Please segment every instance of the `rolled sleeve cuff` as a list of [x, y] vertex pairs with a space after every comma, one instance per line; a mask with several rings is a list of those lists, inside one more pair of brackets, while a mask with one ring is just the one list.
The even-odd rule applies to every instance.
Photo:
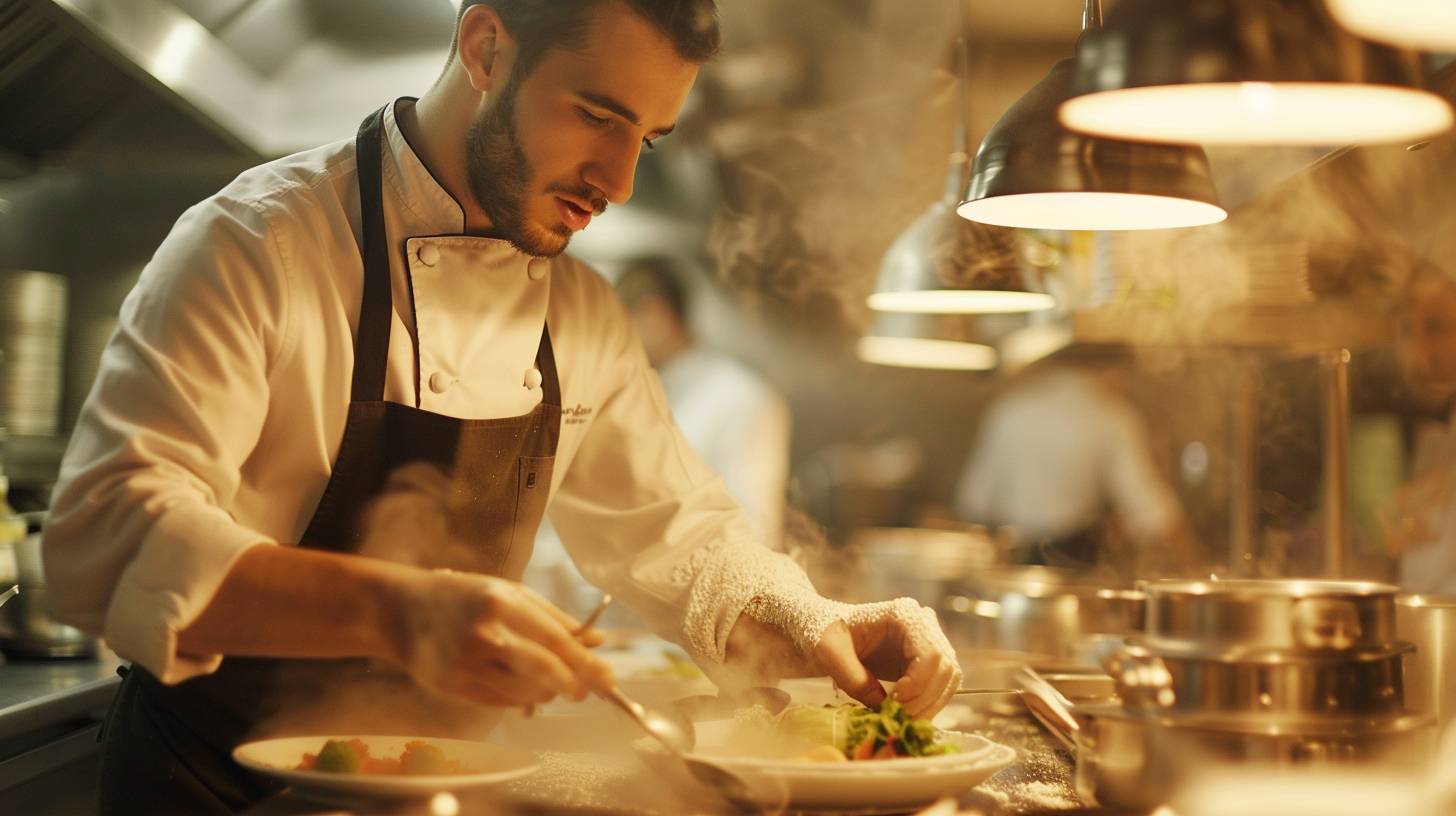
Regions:
[[225, 511], [205, 504], [171, 508], [159, 518], [148, 533], [134, 561], [124, 570], [108, 609], [104, 629], [107, 642], [117, 654], [146, 668], [164, 683], [172, 684], [217, 670], [223, 656], [179, 654], [177, 633], [192, 623], [209, 604], [238, 556], [254, 545], [273, 543], [268, 537], [238, 525]]
[[697, 656], [718, 665], [725, 661], [728, 638], [741, 615], [745, 614], [785, 632], [802, 651], [811, 649], [831, 623], [844, 618], [848, 606], [819, 596], [802, 570], [788, 556], [760, 547], [721, 547], [705, 552], [690, 588], [683, 623], [684, 644]]

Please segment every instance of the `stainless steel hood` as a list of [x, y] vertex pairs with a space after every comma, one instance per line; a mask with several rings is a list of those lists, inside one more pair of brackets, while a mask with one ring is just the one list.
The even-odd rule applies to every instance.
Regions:
[[397, 0], [174, 0], [0, 0], [0, 169], [0, 174], [12, 175], [24, 165], [63, 158], [71, 152], [106, 152], [112, 137], [143, 142], [152, 153], [224, 154], [247, 160], [276, 156], [349, 136], [365, 113], [394, 96], [424, 92], [441, 68], [453, 23], [453, 5], [442, 0], [419, 2]]

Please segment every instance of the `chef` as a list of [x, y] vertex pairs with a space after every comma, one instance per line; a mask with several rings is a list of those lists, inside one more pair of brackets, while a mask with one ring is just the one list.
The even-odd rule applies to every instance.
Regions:
[[[659, 384], [609, 285], [561, 251], [606, 206], [629, 199], [638, 155], [669, 133], [701, 65], [718, 47], [712, 0], [465, 0], [445, 71], [422, 98], [392, 101], [364, 121], [356, 137], [251, 169], [181, 217], [130, 293], [63, 461], [43, 548], [58, 616], [102, 637], [132, 665], [104, 727], [101, 793], [103, 813], [218, 813], [242, 810], [273, 791], [227, 758], [234, 744], [269, 731], [365, 730], [391, 713], [432, 711], [434, 700], [482, 708], [529, 705], [611, 684], [610, 671], [587, 649], [600, 637], [517, 583], [546, 507], [582, 571], [714, 669], [757, 675], [825, 674], [865, 704], [879, 703], [882, 677], [913, 714], [930, 714], [946, 703], [960, 673], [932, 614], [910, 600], [849, 607], [821, 598], [796, 566], [757, 543], [743, 514], [674, 428]], [[365, 523], [402, 495], [420, 523]], [[336, 721], [299, 702], [354, 701]], [[446, 721], [414, 726], [441, 735]]]

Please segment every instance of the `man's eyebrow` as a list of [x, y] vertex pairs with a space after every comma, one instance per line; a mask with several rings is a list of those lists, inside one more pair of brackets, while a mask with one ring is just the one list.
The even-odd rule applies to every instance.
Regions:
[[[636, 127], [641, 125], [641, 116], [624, 104], [609, 95], [591, 91], [580, 91], [576, 94], [584, 100], [592, 104], [609, 111], [626, 120]], [[655, 132], [658, 137], [665, 136], [675, 130], [675, 125], [670, 125]]]

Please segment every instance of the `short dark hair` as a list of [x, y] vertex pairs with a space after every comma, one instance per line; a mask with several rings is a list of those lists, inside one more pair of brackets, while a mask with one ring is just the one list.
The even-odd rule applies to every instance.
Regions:
[[633, 309], [646, 298], [655, 297], [662, 299], [680, 323], [686, 323], [687, 297], [682, 275], [676, 263], [664, 257], [650, 256], [628, 261], [617, 278], [616, 287], [619, 297], [628, 309]]
[[488, 5], [496, 9], [505, 27], [518, 44], [517, 69], [524, 78], [542, 57], [555, 48], [578, 49], [582, 47], [595, 13], [605, 2], [620, 2], [640, 15], [665, 35], [683, 59], [696, 63], [706, 62], [717, 54], [721, 40], [715, 0], [464, 0], [457, 17], [456, 36], [451, 45], [452, 58], [458, 46], [459, 19], [473, 6]]

